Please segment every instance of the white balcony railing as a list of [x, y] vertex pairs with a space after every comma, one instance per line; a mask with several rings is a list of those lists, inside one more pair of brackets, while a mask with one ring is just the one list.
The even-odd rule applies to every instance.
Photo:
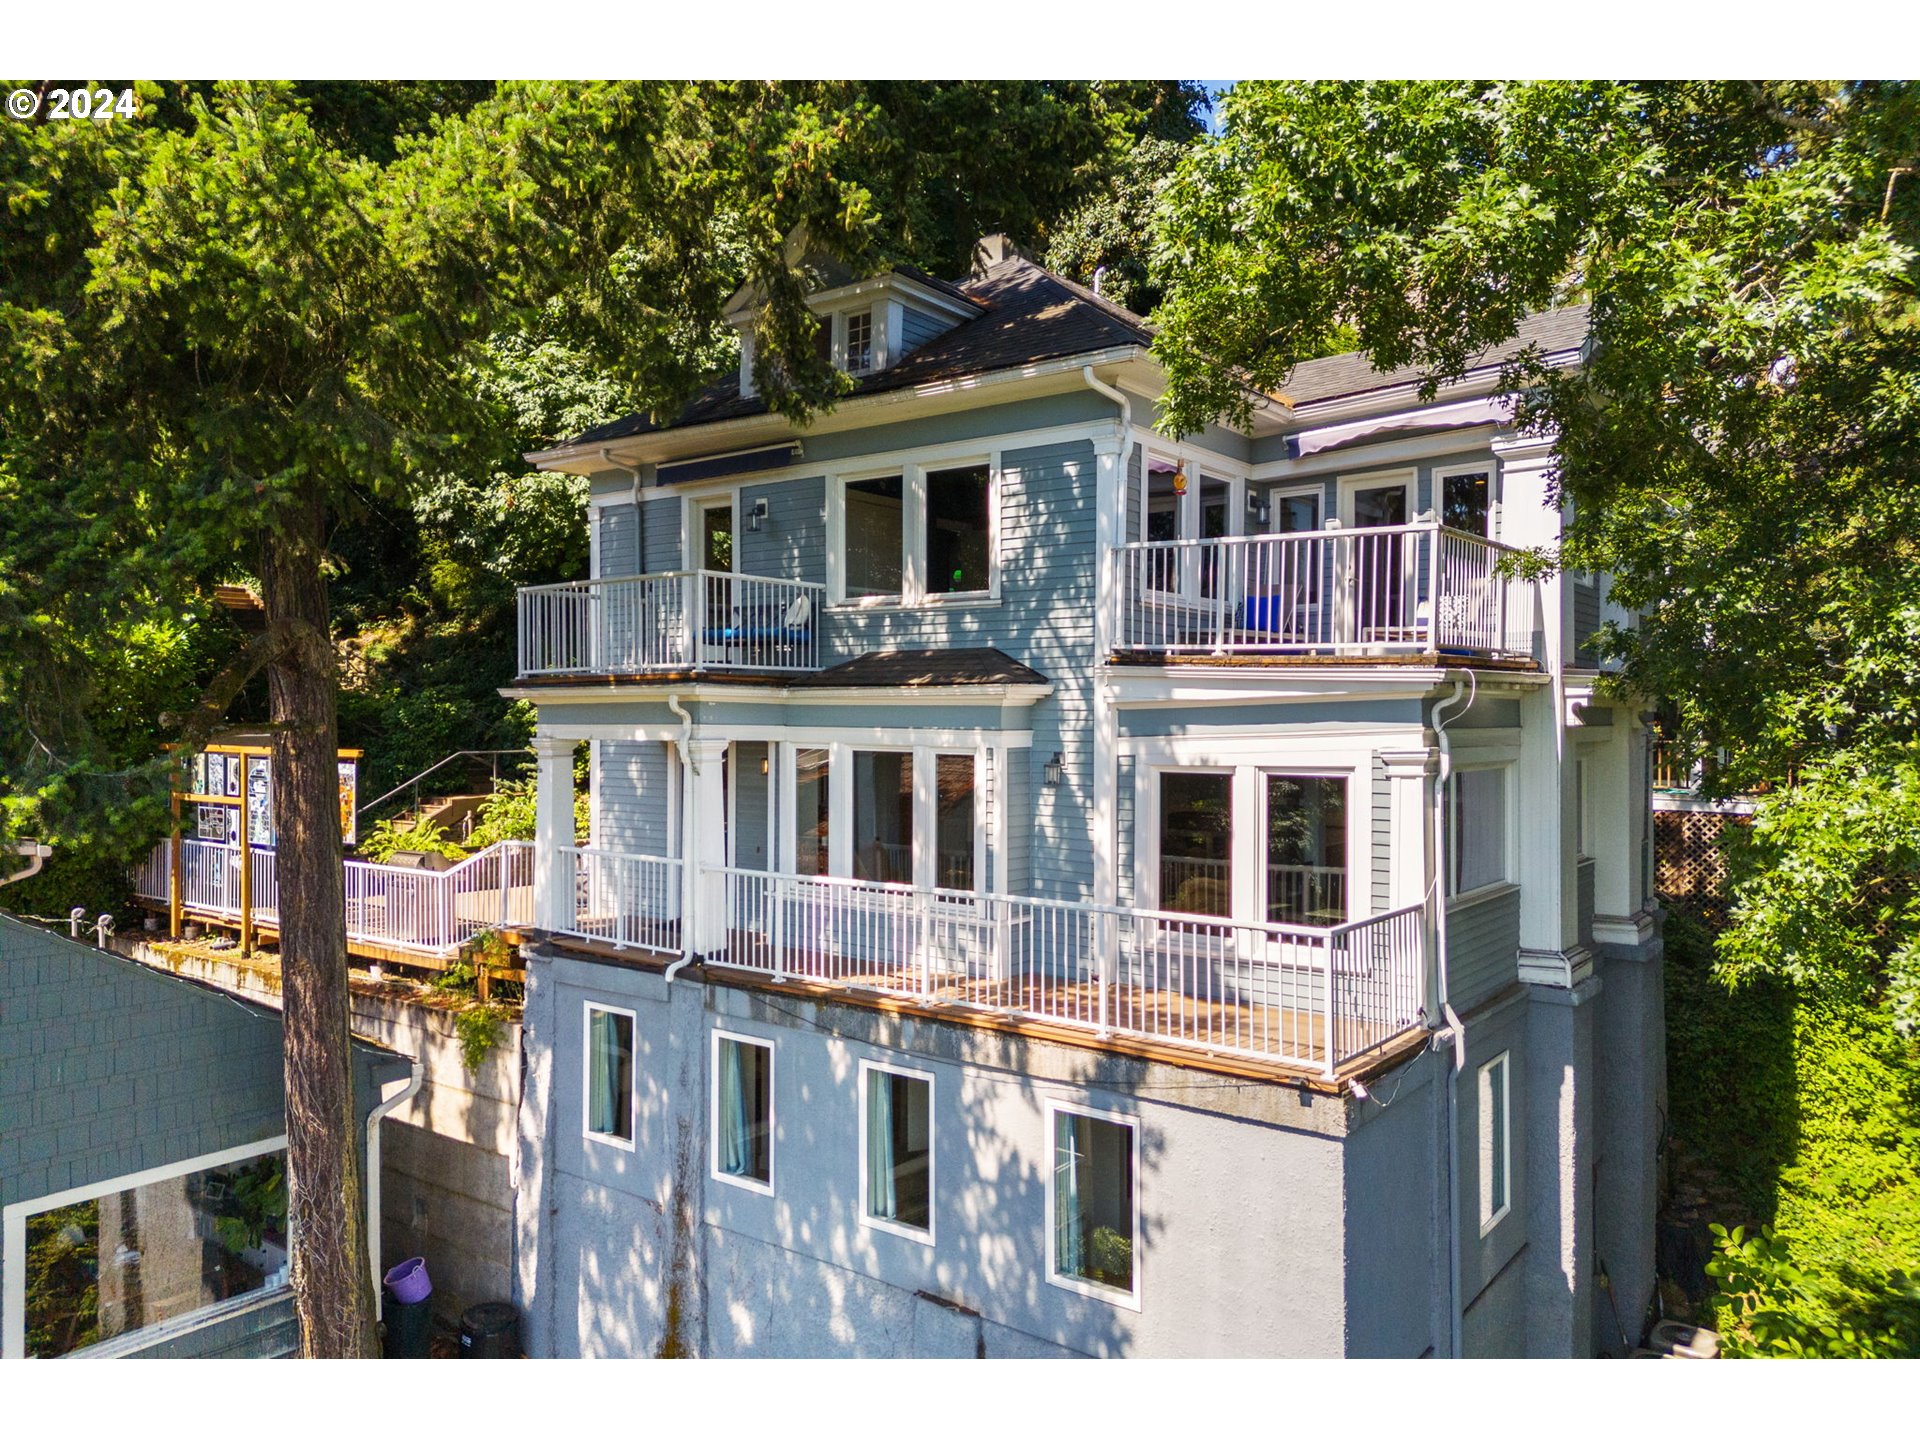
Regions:
[[519, 675], [640, 674], [701, 668], [783, 672], [819, 669], [819, 628], [825, 586], [799, 581], [707, 571], [680, 571], [522, 588], [518, 593]]
[[1196, 540], [1141, 542], [1114, 549], [1115, 646], [1118, 650], [1151, 653], [1367, 655], [1397, 652], [1529, 659], [1537, 655], [1534, 583], [1502, 573], [1502, 558], [1518, 552], [1485, 538], [1426, 522], [1419, 524]]
[[1214, 917], [710, 866], [704, 873], [722, 878], [727, 930], [723, 948], [706, 959], [783, 979], [804, 980], [1032, 1018], [1078, 1028], [1297, 1064], [1327, 1073], [1425, 1022], [1424, 917], [1419, 905], [1331, 928], [1245, 923]]
[[619, 853], [596, 848], [565, 846], [557, 850], [554, 882], [572, 903], [562, 909], [570, 918], [560, 933], [622, 945], [679, 953], [681, 946], [682, 861], [675, 858]]
[[[348, 939], [445, 959], [480, 931], [533, 923], [533, 847], [529, 842], [511, 841], [496, 844], [441, 872], [351, 860], [344, 861], [344, 906]], [[185, 839], [181, 843], [181, 888], [183, 909], [197, 916], [236, 921], [240, 918], [240, 850], [223, 842]], [[277, 856], [273, 849], [252, 850], [251, 902], [254, 922], [274, 928], [278, 925]], [[135, 892], [145, 900], [170, 902], [172, 847], [163, 841], [135, 873]]]

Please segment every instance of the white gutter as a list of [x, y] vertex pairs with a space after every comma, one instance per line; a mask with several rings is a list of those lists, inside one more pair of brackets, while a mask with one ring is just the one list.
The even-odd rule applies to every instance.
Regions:
[[380, 1145], [380, 1121], [419, 1092], [423, 1082], [423, 1068], [419, 1059], [410, 1059], [410, 1077], [404, 1089], [382, 1101], [370, 1112], [367, 1123], [367, 1234], [374, 1293], [374, 1313], [376, 1322], [383, 1318], [383, 1277], [381, 1264]]
[[28, 879], [40, 872], [46, 858], [52, 854], [51, 847], [42, 842], [31, 840], [24, 840], [12, 843], [7, 847], [27, 860], [26, 868], [13, 874], [0, 878], [0, 887]]
[[1462, 1357], [1464, 1318], [1461, 1293], [1461, 1254], [1458, 1213], [1459, 1209], [1458, 1078], [1465, 1063], [1464, 1027], [1450, 1003], [1447, 929], [1445, 796], [1451, 769], [1450, 745], [1442, 714], [1467, 694], [1467, 702], [1460, 713], [1470, 709], [1477, 691], [1477, 677], [1468, 669], [1466, 682], [1455, 678], [1453, 692], [1435, 705], [1431, 718], [1440, 757], [1434, 782], [1433, 843], [1436, 871], [1432, 886], [1438, 1006], [1447, 1026], [1435, 1038], [1435, 1043], [1450, 1039], [1454, 1054], [1446, 1082], [1448, 1291], [1449, 1353], [1454, 1358]]

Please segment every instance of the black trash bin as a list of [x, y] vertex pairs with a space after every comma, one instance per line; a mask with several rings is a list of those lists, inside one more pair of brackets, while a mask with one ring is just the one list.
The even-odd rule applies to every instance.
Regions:
[[387, 1294], [382, 1309], [385, 1334], [383, 1352], [386, 1358], [430, 1358], [432, 1286], [422, 1259], [415, 1257], [404, 1261], [386, 1273], [384, 1281]]
[[471, 1306], [463, 1313], [460, 1331], [460, 1358], [511, 1358], [519, 1356], [519, 1346], [517, 1313], [512, 1305], [504, 1302], [489, 1302]]

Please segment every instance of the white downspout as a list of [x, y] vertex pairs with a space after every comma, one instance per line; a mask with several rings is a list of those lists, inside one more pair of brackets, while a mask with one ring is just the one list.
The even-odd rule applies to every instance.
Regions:
[[31, 840], [10, 843], [9, 848], [27, 860], [27, 867], [23, 870], [0, 878], [0, 887], [28, 879], [40, 872], [46, 859], [51, 853], [51, 847], [42, 842]]
[[1449, 1354], [1454, 1358], [1462, 1357], [1464, 1318], [1462, 1305], [1459, 1212], [1458, 1077], [1465, 1063], [1464, 1028], [1450, 1002], [1447, 923], [1445, 799], [1451, 767], [1450, 742], [1445, 727], [1446, 711], [1467, 696], [1464, 714], [1477, 694], [1477, 679], [1469, 669], [1466, 681], [1455, 678], [1453, 692], [1435, 705], [1431, 718], [1439, 755], [1434, 785], [1433, 848], [1436, 864], [1433, 893], [1437, 1002], [1446, 1026], [1434, 1041], [1451, 1040], [1453, 1055], [1447, 1074], [1445, 1116], [1447, 1131], [1447, 1214]]
[[381, 1168], [380, 1121], [419, 1092], [423, 1082], [423, 1068], [419, 1059], [411, 1059], [410, 1075], [405, 1088], [376, 1105], [368, 1116], [366, 1152], [368, 1172], [366, 1182], [368, 1243], [374, 1291], [375, 1322], [382, 1320], [384, 1307], [381, 1259]]

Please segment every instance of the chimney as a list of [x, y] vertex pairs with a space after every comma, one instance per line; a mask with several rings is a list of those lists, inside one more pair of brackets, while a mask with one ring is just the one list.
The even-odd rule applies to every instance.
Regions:
[[973, 272], [977, 277], [991, 267], [1016, 257], [1031, 261], [1033, 257], [1004, 233], [997, 232], [983, 236], [973, 247]]

